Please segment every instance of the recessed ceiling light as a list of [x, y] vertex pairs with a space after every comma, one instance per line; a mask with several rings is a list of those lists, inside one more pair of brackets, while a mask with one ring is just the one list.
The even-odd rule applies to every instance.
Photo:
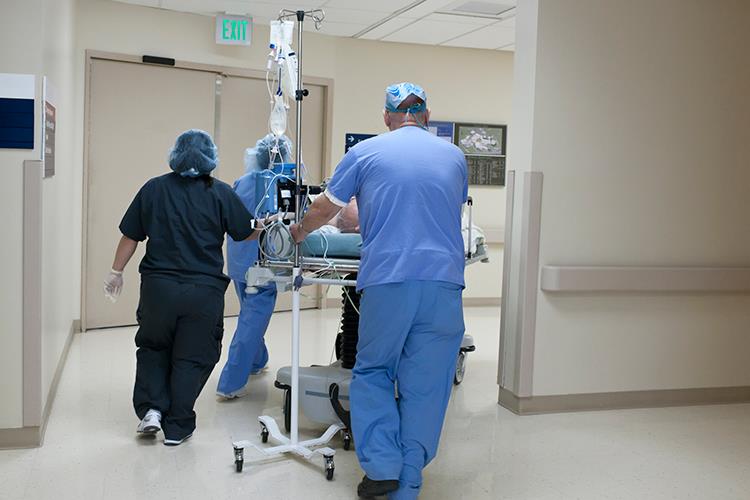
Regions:
[[512, 8], [514, 5], [504, 5], [493, 3], [478, 1], [468, 1], [452, 9], [452, 11], [457, 12], [474, 14], [483, 15], [496, 16]]

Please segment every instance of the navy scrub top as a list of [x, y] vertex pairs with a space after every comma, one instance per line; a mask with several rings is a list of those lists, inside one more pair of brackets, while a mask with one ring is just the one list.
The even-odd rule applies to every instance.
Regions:
[[142, 187], [124, 215], [119, 227], [122, 234], [135, 241], [147, 241], [146, 252], [139, 269], [142, 276], [162, 277], [185, 283], [213, 286], [225, 291], [230, 279], [223, 273], [224, 263], [222, 249], [225, 233], [237, 241], [244, 240], [252, 234], [251, 215], [230, 186], [214, 178], [210, 186], [205, 178], [187, 178], [174, 173], [169, 173], [150, 180]]

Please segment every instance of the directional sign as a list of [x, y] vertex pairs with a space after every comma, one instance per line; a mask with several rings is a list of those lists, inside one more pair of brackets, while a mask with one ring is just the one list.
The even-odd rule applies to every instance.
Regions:
[[375, 136], [377, 134], [361, 134], [347, 133], [345, 140], [345, 153], [347, 152], [358, 143]]

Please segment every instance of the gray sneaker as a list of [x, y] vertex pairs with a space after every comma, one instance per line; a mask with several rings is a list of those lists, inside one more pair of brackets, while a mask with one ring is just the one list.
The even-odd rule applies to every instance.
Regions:
[[155, 434], [161, 430], [161, 424], [160, 424], [162, 415], [160, 411], [153, 409], [149, 409], [145, 416], [139, 424], [137, 428], [137, 433], [147, 435], [151, 435]]
[[181, 444], [191, 437], [192, 433], [180, 439], [170, 439], [165, 437], [164, 441], [164, 445], [169, 446], [177, 446]]

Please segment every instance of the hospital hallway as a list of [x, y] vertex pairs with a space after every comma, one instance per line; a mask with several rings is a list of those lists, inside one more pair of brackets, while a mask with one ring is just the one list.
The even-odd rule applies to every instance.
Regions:
[[[422, 499], [675, 499], [743, 499], [750, 490], [750, 405], [735, 405], [574, 413], [518, 417], [497, 404], [498, 308], [466, 307], [467, 332], [473, 335], [478, 349], [470, 355], [465, 380], [453, 393], [438, 457], [426, 470]], [[48, 425], [44, 446], [36, 449], [0, 451], [0, 481], [3, 499], [207, 499], [250, 498], [282, 500], [353, 499], [362, 474], [353, 451], [344, 451], [338, 438], [332, 444], [337, 449], [335, 481], [325, 481], [320, 461], [281, 460], [260, 465], [248, 464], [252, 451], [246, 450], [246, 467], [240, 475], [234, 470], [231, 440], [248, 438], [260, 441], [256, 416], [262, 412], [281, 417], [282, 392], [272, 386], [276, 370], [288, 363], [290, 314], [274, 314], [267, 337], [271, 358], [268, 371], [250, 381], [248, 397], [228, 402], [218, 402], [214, 391], [236, 320], [227, 318], [223, 355], [197, 404], [198, 427], [194, 436], [182, 447], [163, 447], [161, 433], [156, 439], [136, 438], [136, 420], [130, 404], [134, 374], [134, 328], [91, 331], [75, 336]], [[341, 312], [336, 308], [302, 312], [302, 366], [329, 361]], [[311, 436], [322, 428], [302, 421], [302, 436]]]

